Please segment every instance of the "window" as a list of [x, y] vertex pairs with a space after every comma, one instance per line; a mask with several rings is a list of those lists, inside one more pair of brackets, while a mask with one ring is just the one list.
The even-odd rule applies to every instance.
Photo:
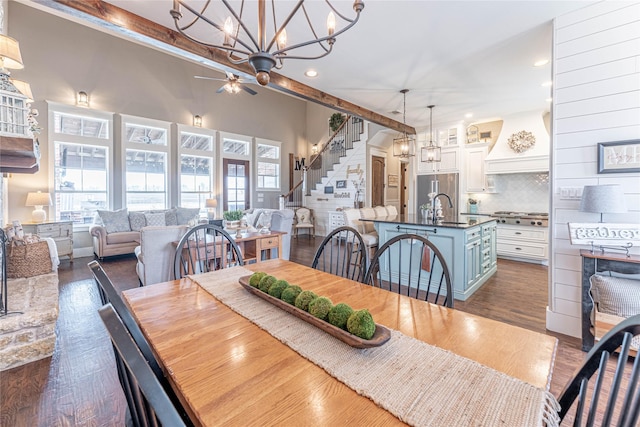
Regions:
[[197, 207], [203, 208], [207, 198], [211, 198], [214, 193], [214, 173], [215, 167], [213, 151], [214, 143], [214, 132], [203, 134], [207, 131], [199, 128], [197, 132], [184, 125], [178, 125], [178, 132], [180, 140], [179, 153], [180, 163], [179, 202], [180, 206], [192, 208]]
[[280, 143], [276, 142], [257, 142], [257, 185], [258, 189], [276, 190], [280, 190]]
[[112, 116], [107, 113], [50, 104], [50, 121], [51, 125], [50, 138], [53, 143], [53, 179], [54, 183], [53, 200], [56, 220], [70, 220], [77, 224], [91, 223], [97, 209], [109, 209], [111, 204], [111, 194], [110, 157], [113, 145], [111, 134]]
[[122, 116], [122, 134], [124, 156], [125, 206], [130, 210], [135, 211], [167, 208], [169, 198], [168, 187], [168, 177], [170, 160], [169, 141], [169, 124], [155, 120], [126, 116]]

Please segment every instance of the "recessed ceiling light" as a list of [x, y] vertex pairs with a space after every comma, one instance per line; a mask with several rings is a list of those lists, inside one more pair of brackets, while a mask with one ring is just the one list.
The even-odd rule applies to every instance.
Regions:
[[319, 73], [315, 70], [311, 69], [305, 72], [305, 76], [312, 78], [317, 76], [318, 74]]
[[549, 87], [552, 86], [552, 81], [545, 81], [547, 82], [543, 82], [541, 86], [545, 87]]
[[465, 116], [465, 118], [469, 118], [473, 117], [473, 113], [466, 113]]
[[535, 67], [540, 67], [545, 65], [549, 63], [549, 60], [547, 59], [543, 59], [536, 61], [534, 64]]

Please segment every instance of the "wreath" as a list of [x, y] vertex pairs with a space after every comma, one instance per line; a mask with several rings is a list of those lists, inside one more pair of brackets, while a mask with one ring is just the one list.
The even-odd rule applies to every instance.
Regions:
[[531, 132], [523, 131], [518, 132], [513, 134], [508, 138], [508, 144], [511, 149], [517, 153], [522, 153], [528, 150], [535, 145], [535, 136]]

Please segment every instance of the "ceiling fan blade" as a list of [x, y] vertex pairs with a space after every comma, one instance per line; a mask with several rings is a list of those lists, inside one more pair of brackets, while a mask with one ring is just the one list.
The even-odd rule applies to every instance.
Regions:
[[223, 93], [221, 92], [225, 91], [225, 87], [223, 86], [222, 86], [215, 92], [218, 93]]
[[220, 81], [227, 81], [227, 79], [216, 78], [212, 77], [200, 76], [194, 76], [194, 78], [201, 79], [209, 80]]
[[252, 95], [256, 95], [257, 93], [257, 92], [247, 86], [243, 84], [240, 85], [242, 89]]

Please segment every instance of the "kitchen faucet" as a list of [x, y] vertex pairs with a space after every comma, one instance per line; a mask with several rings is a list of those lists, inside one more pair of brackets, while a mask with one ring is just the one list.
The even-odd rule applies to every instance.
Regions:
[[438, 218], [436, 206], [436, 199], [440, 196], [445, 196], [447, 199], [449, 204], [449, 208], [453, 208], [453, 204], [451, 198], [447, 194], [443, 193], [438, 193], [433, 197], [432, 210], [432, 222], [437, 222]]

